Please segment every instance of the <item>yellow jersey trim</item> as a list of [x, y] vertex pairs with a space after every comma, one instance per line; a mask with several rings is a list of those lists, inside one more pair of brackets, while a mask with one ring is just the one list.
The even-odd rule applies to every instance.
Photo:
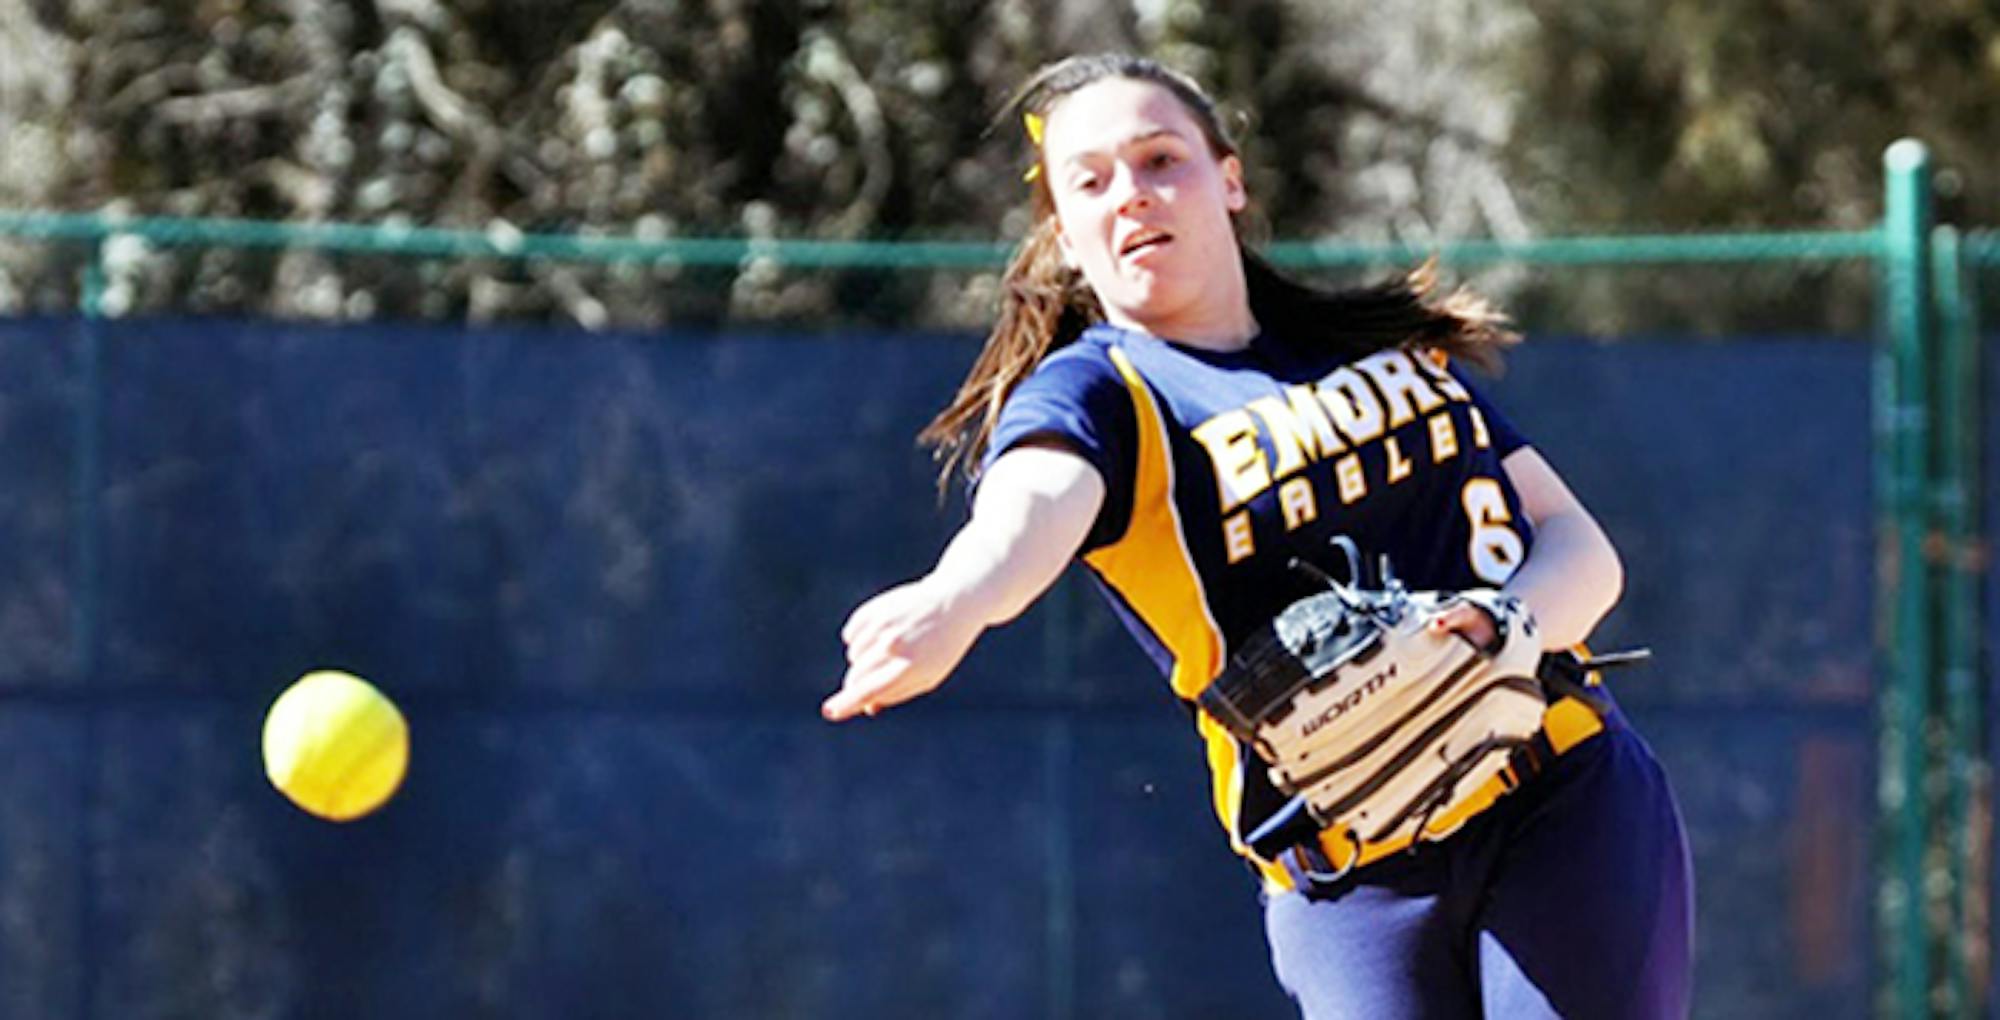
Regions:
[[[1145, 623], [1173, 659], [1169, 683], [1177, 696], [1191, 701], [1222, 670], [1225, 643], [1188, 548], [1174, 497], [1174, 476], [1166, 422], [1148, 386], [1125, 352], [1114, 348], [1107, 352], [1130, 392], [1138, 425], [1132, 518], [1120, 539], [1083, 557]], [[1267, 880], [1290, 884], [1281, 865], [1257, 859], [1239, 839], [1234, 821], [1240, 813], [1245, 762], [1239, 745], [1223, 727], [1199, 712], [1196, 725], [1205, 745], [1210, 773], [1213, 808], [1236, 851], [1255, 863]]]
[[1149, 388], [1123, 351], [1114, 348], [1108, 352], [1130, 391], [1138, 418], [1136, 471], [1132, 515], [1124, 534], [1115, 542], [1088, 553], [1083, 559], [1122, 596], [1174, 659], [1169, 683], [1178, 697], [1191, 700], [1221, 671], [1224, 642], [1187, 546], [1174, 499], [1174, 479], [1165, 423]]

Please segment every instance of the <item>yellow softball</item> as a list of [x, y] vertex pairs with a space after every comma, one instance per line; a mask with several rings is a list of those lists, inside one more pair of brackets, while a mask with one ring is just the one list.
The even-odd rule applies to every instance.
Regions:
[[266, 717], [261, 739], [266, 773], [273, 785], [304, 811], [332, 821], [348, 821], [365, 815], [385, 802], [401, 783], [408, 765], [409, 739], [407, 723], [395, 704], [368, 682], [343, 671], [316, 671], [303, 676], [276, 699]]

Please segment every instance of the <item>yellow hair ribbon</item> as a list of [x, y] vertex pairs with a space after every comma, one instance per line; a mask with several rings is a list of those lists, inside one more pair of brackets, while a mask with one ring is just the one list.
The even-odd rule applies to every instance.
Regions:
[[1045, 118], [1033, 112], [1023, 112], [1023, 118], [1025, 129], [1037, 151], [1037, 161], [1024, 173], [1023, 180], [1031, 183], [1038, 178], [1041, 171], [1040, 148], [1043, 140], [1045, 127]]

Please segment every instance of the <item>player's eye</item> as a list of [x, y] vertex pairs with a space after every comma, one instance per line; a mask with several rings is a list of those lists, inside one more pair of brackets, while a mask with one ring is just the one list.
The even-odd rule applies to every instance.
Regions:
[[1160, 151], [1154, 153], [1147, 158], [1146, 165], [1151, 170], [1162, 170], [1170, 167], [1178, 162], [1178, 157], [1173, 153], [1166, 151]]

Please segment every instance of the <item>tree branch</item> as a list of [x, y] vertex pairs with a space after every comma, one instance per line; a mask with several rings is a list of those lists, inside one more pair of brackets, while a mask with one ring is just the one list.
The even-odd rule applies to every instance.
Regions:
[[853, 201], [834, 219], [835, 233], [843, 237], [857, 236], [875, 223], [881, 205], [893, 181], [894, 160], [888, 144], [888, 132], [880, 101], [873, 89], [833, 36], [821, 34], [809, 41], [810, 54], [805, 64], [807, 74], [832, 88], [841, 100], [856, 128], [864, 167], [863, 181]]
[[267, 115], [298, 104], [311, 95], [319, 85], [319, 75], [309, 73], [280, 82], [161, 100], [153, 106], [153, 117], [170, 123], [181, 124]]
[[505, 144], [501, 132], [486, 115], [450, 88], [439, 73], [435, 59], [421, 33], [408, 25], [394, 29], [384, 47], [391, 58], [401, 63], [407, 73], [413, 94], [430, 121], [447, 134], [470, 145], [474, 151], [453, 187], [451, 204], [463, 207], [475, 199], [492, 173]]

